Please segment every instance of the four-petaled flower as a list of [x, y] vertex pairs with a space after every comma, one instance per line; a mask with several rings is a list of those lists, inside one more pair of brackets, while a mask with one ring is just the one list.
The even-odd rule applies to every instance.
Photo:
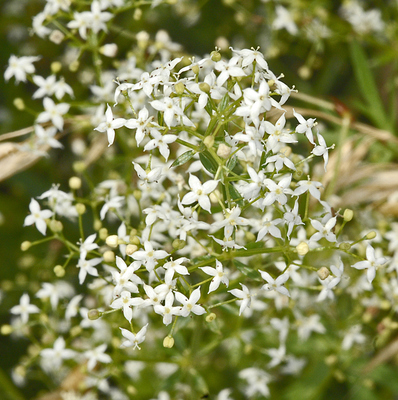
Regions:
[[363, 269], [367, 269], [367, 278], [370, 284], [373, 280], [376, 274], [376, 270], [388, 261], [385, 257], [376, 257], [375, 250], [369, 243], [366, 250], [366, 256], [367, 260], [361, 261], [351, 266], [359, 270]]
[[34, 224], [41, 234], [46, 235], [46, 227], [47, 229], [46, 219], [53, 217], [53, 212], [50, 210], [41, 210], [39, 204], [36, 200], [32, 198], [29, 207], [31, 214], [26, 217], [24, 221], [24, 226], [28, 226]]
[[119, 118], [113, 119], [113, 113], [111, 108], [108, 104], [107, 109], [107, 110], [105, 114], [105, 121], [100, 123], [95, 129], [96, 130], [100, 132], [106, 132], [109, 144], [108, 147], [112, 145], [114, 141], [115, 137], [115, 129], [117, 129], [123, 126], [126, 122], [127, 121], [123, 118]]

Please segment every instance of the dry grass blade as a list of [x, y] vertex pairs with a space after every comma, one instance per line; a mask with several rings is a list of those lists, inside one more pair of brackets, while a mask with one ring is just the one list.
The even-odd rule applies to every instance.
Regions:
[[42, 157], [42, 153], [48, 152], [50, 146], [44, 146], [40, 147], [38, 152], [26, 151], [21, 150], [21, 146], [18, 144], [10, 142], [7, 142], [0, 144], [0, 182], [14, 175], [15, 174], [28, 168], [35, 163]]

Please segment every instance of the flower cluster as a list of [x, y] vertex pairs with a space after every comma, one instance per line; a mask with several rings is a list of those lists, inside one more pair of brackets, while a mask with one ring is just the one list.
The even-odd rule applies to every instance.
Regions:
[[[210, 363], [219, 364], [218, 348], [227, 349], [225, 360], [236, 368], [240, 384], [230, 388], [228, 379], [222, 381], [217, 399], [229, 399], [240, 390], [246, 397], [269, 396], [271, 383], [280, 376], [302, 374], [311, 357], [296, 344], [320, 343], [328, 331], [335, 332], [331, 346], [321, 354], [344, 352], [368, 341], [356, 317], [337, 327], [328, 310], [336, 303], [336, 314], [347, 299], [358, 300], [361, 310], [382, 309], [382, 293], [393, 302], [397, 292], [397, 231], [393, 229], [385, 235], [390, 244], [381, 244], [372, 230], [352, 240], [344, 227], [353, 219], [352, 210], [335, 210], [327, 200], [322, 183], [312, 179], [312, 163], [319, 163], [326, 172], [330, 149], [315, 120], [288, 106], [293, 89], [271, 70], [260, 49], [229, 49], [226, 58], [218, 48], [202, 59], [183, 57], [180, 48], [162, 31], [152, 43], [144, 31], [137, 35], [137, 45], [126, 60], [116, 63], [111, 70], [101, 70], [100, 54], [107, 58], [116, 48], [98, 42], [125, 1], [92, 1], [89, 10], [82, 7], [72, 13], [70, 1], [47, 1], [44, 11], [35, 17], [32, 28], [39, 37], [55, 36], [47, 24], [59, 14], [64, 18], [63, 33], [93, 44], [97, 81], [92, 82], [89, 106], [75, 111], [71, 100], [79, 90], [54, 74], [47, 77], [36, 75], [34, 64], [40, 57], [11, 57], [4, 79], [29, 80], [38, 87], [32, 98], [43, 99], [43, 110], [35, 115], [32, 152], [42, 151], [42, 145], [57, 148], [64, 147], [59, 140], [66, 124], [84, 132], [90, 120], [91, 147], [73, 151], [75, 176], [69, 180], [69, 194], [55, 185], [30, 202], [24, 226], [35, 225], [41, 237], [37, 244], [48, 241], [64, 244], [64, 252], [54, 268], [54, 281], [43, 281], [34, 298], [24, 293], [10, 312], [14, 316], [10, 328], [14, 334], [42, 337], [31, 352], [32, 358], [14, 370], [14, 381], [21, 384], [37, 367], [51, 376], [66, 398], [86, 392], [96, 398], [108, 397], [126, 399], [137, 394], [135, 387], [124, 385], [126, 376], [137, 383], [149, 368], [170, 383], [181, 380], [169, 390], [173, 398], [197, 397], [210, 391], [205, 379]], [[293, 35], [298, 29], [280, 4], [273, 29], [285, 28]], [[154, 385], [160, 399], [170, 398], [162, 385]], [[78, 227], [79, 235], [63, 228], [71, 222]], [[99, 175], [90, 166], [94, 159], [102, 169]], [[139, 398], [154, 396], [144, 388]], [[98, 141], [102, 156], [93, 157]], [[166, 354], [170, 351], [173, 357], [140, 356]], [[391, 260], [382, 254], [385, 249], [394, 256]], [[22, 251], [37, 243], [24, 242]], [[73, 377], [79, 384], [68, 386]], [[215, 370], [220, 376], [224, 372], [217, 366]], [[246, 363], [244, 352], [251, 355]]]

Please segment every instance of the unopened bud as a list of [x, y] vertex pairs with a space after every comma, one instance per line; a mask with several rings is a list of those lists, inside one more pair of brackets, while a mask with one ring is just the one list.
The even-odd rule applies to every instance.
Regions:
[[348, 222], [351, 221], [354, 215], [354, 214], [353, 210], [349, 209], [346, 209], [344, 212], [343, 216], [344, 220], [344, 221]]
[[215, 320], [216, 319], [216, 315], [215, 313], [211, 313], [207, 315], [205, 319], [207, 323], [208, 322], [211, 322]]
[[50, 67], [53, 74], [57, 74], [62, 68], [62, 64], [58, 61], [53, 61], [55, 62], [52, 62]]
[[106, 244], [110, 247], [115, 248], [117, 247], [119, 243], [118, 244], [119, 239], [117, 235], [111, 235], [106, 238]]
[[231, 152], [231, 147], [223, 143], [221, 143], [218, 148], [217, 151], [217, 155], [222, 158], [226, 159], [230, 156]]
[[214, 142], [215, 141], [213, 136], [207, 136], [206, 138], [205, 136], [204, 143], [207, 148], [211, 148], [213, 146]]
[[325, 364], [329, 366], [331, 366], [335, 365], [338, 361], [338, 357], [335, 355], [334, 354], [327, 356], [325, 359]]
[[102, 54], [107, 57], [109, 57], [111, 58], [116, 56], [118, 49], [117, 45], [114, 43], [110, 43], [112, 44], [106, 44], [101, 47], [99, 51]]
[[82, 203], [77, 203], [75, 206], [76, 210], [79, 215], [83, 215], [86, 211], [86, 206]]
[[199, 74], [200, 69], [198, 65], [196, 64], [194, 65], [193, 65], [191, 69], [194, 74], [197, 75]]
[[142, 196], [142, 192], [140, 190], [136, 189], [133, 192], [133, 194], [134, 198], [138, 201], [140, 200]]
[[209, 84], [205, 82], [203, 82], [199, 84], [199, 89], [204, 92], [206, 93], [210, 93], [211, 88]]
[[11, 326], [7, 324], [3, 325], [2, 324], [0, 331], [1, 335], [6, 336], [6, 335], [10, 335], [12, 332], [13, 331], [12, 326]]
[[351, 248], [351, 244], [347, 242], [343, 242], [339, 244], [339, 249], [343, 250], [344, 251], [349, 251]]
[[73, 190], [77, 190], [81, 188], [82, 182], [80, 178], [75, 176], [74, 176], [69, 179], [69, 187]]
[[180, 95], [184, 93], [185, 89], [185, 87], [184, 83], [180, 82], [179, 82], [174, 85], [174, 86], [176, 93]]
[[76, 161], [78, 162], [73, 163], [73, 169], [76, 173], [80, 173], [85, 171], [87, 167], [85, 163], [86, 162], [80, 161]]
[[21, 111], [25, 109], [25, 104], [22, 98], [15, 98], [13, 102], [14, 106], [19, 110]]
[[52, 232], [57, 233], [62, 231], [63, 229], [63, 225], [61, 221], [55, 220], [51, 220], [49, 224], [49, 227]]
[[70, 65], [69, 63], [69, 70], [72, 72], [76, 72], [79, 68], [80, 64], [78, 60], [73, 61]]
[[100, 318], [101, 316], [101, 312], [97, 309], [90, 309], [88, 312], [88, 319], [92, 320], [96, 320]]
[[108, 250], [104, 252], [103, 257], [105, 262], [110, 263], [114, 262], [115, 260], [115, 255], [113, 251], [109, 250]]
[[102, 240], [107, 240], [105, 239], [109, 236], [108, 232], [108, 229], [103, 227], [99, 231], [99, 238]]
[[139, 243], [141, 243], [139, 238], [136, 236], [130, 236], [129, 239], [129, 243], [134, 245], [138, 245], [137, 246], [141, 244]]
[[321, 280], [325, 280], [330, 274], [330, 272], [328, 268], [326, 267], [321, 267], [317, 272], [318, 275]]
[[65, 273], [65, 270], [63, 266], [61, 265], [56, 265], [53, 270], [54, 274], [59, 278], [60, 278], [64, 277]]
[[178, 239], [175, 239], [172, 244], [173, 249], [178, 250], [179, 250], [183, 249], [186, 245], [186, 241]]
[[23, 251], [27, 251], [31, 246], [31, 242], [29, 241], [25, 241], [23, 242], [22, 242], [21, 246], [21, 250]]
[[65, 36], [60, 30], [53, 30], [49, 36], [50, 41], [58, 45], [64, 40]]
[[369, 232], [365, 237], [365, 240], [370, 240], [375, 238], [377, 234], [375, 231], [373, 231]]
[[136, 8], [133, 15], [133, 18], [135, 21], [139, 21], [141, 19], [142, 15], [142, 9], [138, 8]]
[[307, 243], [306, 242], [302, 242], [298, 245], [296, 246], [296, 250], [298, 254], [298, 255], [302, 256], [306, 255], [309, 251], [309, 247]]
[[95, 231], [99, 231], [102, 227], [102, 222], [100, 220], [96, 219], [94, 222], [93, 227]]
[[136, 245], [132, 244], [128, 244], [126, 247], [126, 253], [129, 257], [130, 256], [138, 250], [138, 247]]
[[214, 51], [212, 51], [210, 55], [212, 60], [212, 61], [217, 62], [221, 60], [221, 54], [216, 50]]
[[245, 238], [247, 241], [248, 242], [253, 242], [257, 239], [256, 238], [255, 234], [249, 231], [246, 231], [245, 234]]
[[170, 335], [169, 335], [165, 337], [163, 341], [163, 346], [166, 348], [172, 348], [174, 345], [174, 338]]

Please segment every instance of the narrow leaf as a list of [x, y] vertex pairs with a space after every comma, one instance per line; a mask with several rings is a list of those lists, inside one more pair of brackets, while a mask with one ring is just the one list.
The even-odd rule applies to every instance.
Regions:
[[171, 167], [176, 167], [184, 164], [190, 160], [196, 153], [193, 149], [182, 154], [172, 163]]

